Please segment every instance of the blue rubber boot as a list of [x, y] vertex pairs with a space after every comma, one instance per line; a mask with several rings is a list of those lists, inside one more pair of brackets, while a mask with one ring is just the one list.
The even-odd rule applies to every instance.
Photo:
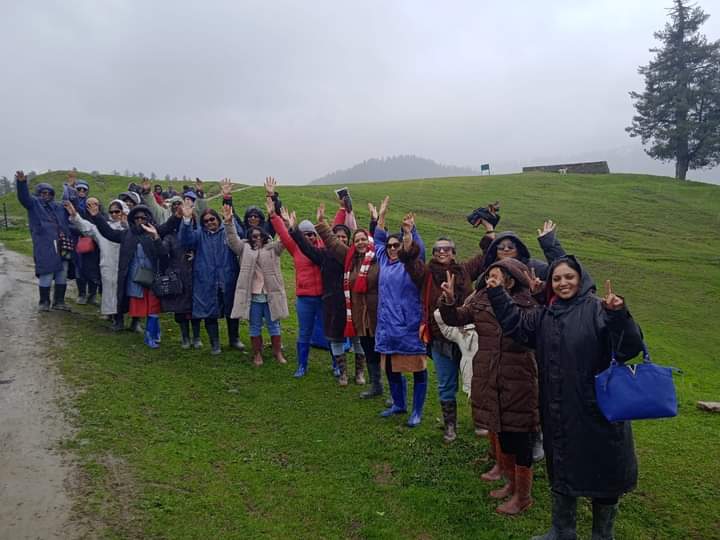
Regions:
[[400, 381], [390, 382], [390, 392], [393, 402], [393, 404], [387, 409], [380, 413], [380, 417], [388, 417], [399, 414], [403, 414], [407, 412], [406, 407], [407, 381], [404, 376], [401, 376]]
[[157, 333], [159, 332], [159, 318], [155, 316], [148, 316], [146, 320], [146, 325], [144, 335], [144, 343], [149, 347], [153, 349], [159, 348], [159, 345], [156, 340]]
[[298, 367], [294, 375], [295, 378], [300, 378], [306, 375], [308, 368], [308, 360], [310, 348], [310, 343], [301, 343], [297, 342], [296, 347], [297, 359]]
[[338, 365], [337, 360], [335, 356], [331, 354], [332, 360], [332, 366], [333, 376], [337, 379], [340, 375], [340, 369]]
[[410, 427], [415, 427], [421, 423], [423, 410], [427, 393], [427, 382], [417, 382], [414, 384], [413, 395], [413, 403], [412, 412], [408, 420], [407, 425]]

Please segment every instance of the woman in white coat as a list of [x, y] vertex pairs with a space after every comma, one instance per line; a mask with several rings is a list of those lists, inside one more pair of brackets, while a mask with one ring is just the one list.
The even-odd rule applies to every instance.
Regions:
[[[102, 315], [111, 316], [115, 319], [111, 328], [116, 331], [124, 329], [123, 315], [117, 313], [117, 287], [119, 254], [120, 244], [112, 242], [100, 234], [96, 226], [92, 223], [82, 218], [71, 205], [65, 205], [70, 216], [70, 220], [83, 236], [87, 236], [92, 238], [100, 252], [100, 267], [102, 286], [102, 300], [100, 308]], [[108, 224], [114, 229], [119, 230], [127, 227], [127, 216], [129, 209], [126, 204], [118, 199], [114, 199], [109, 206], [109, 217]], [[89, 198], [87, 205], [99, 205], [98, 199]]]

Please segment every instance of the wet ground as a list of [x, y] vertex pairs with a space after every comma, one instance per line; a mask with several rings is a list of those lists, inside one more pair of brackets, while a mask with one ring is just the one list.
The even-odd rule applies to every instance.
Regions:
[[62, 381], [47, 352], [59, 332], [59, 319], [68, 315], [61, 312], [37, 313], [37, 283], [30, 258], [5, 250], [0, 244], [0, 539], [70, 539], [82, 536], [77, 524], [71, 521], [72, 490], [77, 481], [78, 472], [69, 455], [58, 450], [59, 443], [71, 434], [71, 430], [58, 404], [58, 400], [68, 395]]

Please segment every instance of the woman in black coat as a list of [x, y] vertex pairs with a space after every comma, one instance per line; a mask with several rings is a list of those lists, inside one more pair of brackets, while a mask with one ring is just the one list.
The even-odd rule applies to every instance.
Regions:
[[533, 312], [524, 312], [515, 305], [507, 293], [492, 280], [487, 280], [488, 294], [497, 318], [505, 333], [521, 344], [535, 348], [538, 367], [541, 417], [548, 474], [553, 495], [552, 531], [536, 539], [575, 538], [576, 497], [590, 497], [593, 501], [593, 539], [613, 539], [612, 531], [619, 496], [635, 488], [638, 474], [630, 422], [608, 422], [598, 408], [594, 387], [594, 376], [609, 366], [613, 347], [619, 362], [627, 361], [642, 351], [642, 333], [626, 308], [623, 298], [612, 293], [610, 282], [606, 283], [606, 296], [601, 299], [596, 296], [594, 282], [573, 256], [566, 256], [555, 261], [549, 269], [548, 304]]

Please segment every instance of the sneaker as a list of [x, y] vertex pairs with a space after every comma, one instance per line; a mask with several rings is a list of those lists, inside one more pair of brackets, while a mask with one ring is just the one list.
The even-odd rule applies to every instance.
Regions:
[[192, 342], [192, 346], [196, 349], [201, 349], [203, 346], [203, 344], [200, 338], [194, 338]]
[[182, 338], [181, 343], [181, 348], [185, 350], [190, 349], [191, 345], [191, 342], [189, 338]]
[[245, 350], [245, 346], [244, 345], [240, 339], [237, 339], [230, 342], [230, 347], [240, 351], [244, 351]]

